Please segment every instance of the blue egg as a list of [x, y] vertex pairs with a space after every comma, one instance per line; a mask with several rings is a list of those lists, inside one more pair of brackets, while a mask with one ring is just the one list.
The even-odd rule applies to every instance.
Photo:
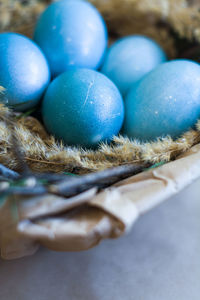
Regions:
[[53, 76], [56, 76], [72, 67], [95, 69], [99, 68], [103, 58], [107, 45], [107, 30], [103, 19], [95, 7], [87, 2], [79, 0], [63, 0], [52, 4], [47, 8], [41, 16], [36, 26], [34, 35], [34, 39], [43, 50], [49, 62]]
[[154, 140], [159, 137], [163, 137], [169, 135], [174, 138], [176, 138], [189, 129], [194, 126], [200, 116], [200, 65], [189, 60], [176, 60], [162, 64], [151, 72], [131, 88], [125, 100], [125, 119], [123, 133], [131, 138], [136, 138], [143, 141]]
[[123, 95], [125, 95], [132, 85], [142, 78], [145, 75], [159, 65], [167, 60], [166, 56], [164, 52], [158, 44], [148, 37], [136, 35], [137, 36], [129, 36], [121, 39], [112, 45], [105, 56], [105, 60], [102, 67], [101, 71], [113, 81], [117, 86]]
[[47, 130], [57, 138], [62, 140], [69, 145], [79, 145], [85, 147], [95, 147], [99, 142], [106, 141], [110, 141], [114, 135], [117, 135], [122, 126], [124, 117], [124, 104], [120, 93], [116, 86], [106, 77], [102, 74], [96, 71], [87, 69], [71, 69], [57, 77], [50, 85], [45, 95], [42, 107], [43, 120]]
[[21, 35], [13, 33], [0, 33], [0, 86], [3, 86], [5, 90], [0, 96], [0, 101], [12, 107], [17, 111], [21, 111], [29, 109], [35, 106], [41, 98], [50, 81], [50, 72], [48, 64], [44, 55], [37, 45], [29, 39]]

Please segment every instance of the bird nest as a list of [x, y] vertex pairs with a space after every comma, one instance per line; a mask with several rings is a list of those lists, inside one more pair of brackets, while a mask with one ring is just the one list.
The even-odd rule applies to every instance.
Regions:
[[[114, 138], [111, 144], [101, 144], [97, 150], [86, 150], [75, 147], [69, 147], [56, 140], [46, 132], [42, 124], [34, 115], [15, 113], [0, 104], [0, 164], [0, 205], [0, 245], [2, 257], [13, 258], [33, 253], [37, 249], [39, 244], [43, 244], [52, 249], [59, 250], [78, 250], [87, 249], [97, 244], [101, 239], [109, 237], [117, 237], [126, 231], [133, 223], [137, 216], [180, 189], [200, 174], [195, 168], [199, 156], [200, 130], [200, 120], [194, 129], [187, 132], [175, 141], [169, 136], [150, 143], [143, 143], [120, 136]], [[108, 25], [111, 39], [115, 39], [121, 36], [137, 33], [146, 35], [155, 39], [165, 50], [170, 58], [181, 57], [198, 59], [200, 38], [200, 9], [199, 1], [173, 0], [153, 1], [143, 0], [110, 0], [106, 1], [98, 0], [92, 0], [93, 4], [101, 11]], [[16, 31], [31, 36], [34, 25], [38, 16], [50, 1], [44, 0], [34, 0], [20, 1], [12, 0], [4, 1], [0, 0], [1, 7], [0, 14], [0, 31]], [[186, 175], [189, 167], [194, 169], [194, 174], [189, 179]], [[134, 194], [134, 199], [129, 195]], [[179, 179], [181, 183], [177, 186]]]

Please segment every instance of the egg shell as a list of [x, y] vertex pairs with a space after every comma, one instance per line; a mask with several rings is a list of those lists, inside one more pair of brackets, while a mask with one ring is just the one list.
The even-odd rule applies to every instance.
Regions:
[[43, 120], [47, 130], [57, 138], [62, 140], [69, 145], [79, 145], [83, 147], [95, 147], [99, 142], [106, 141], [110, 141], [114, 135], [117, 135], [122, 126], [124, 115], [124, 104], [120, 93], [115, 85], [106, 77], [102, 74], [96, 71], [87, 69], [75, 69], [67, 71], [56, 78], [50, 85], [45, 95], [42, 107]]
[[46, 9], [39, 19], [35, 29], [34, 38], [36, 42], [43, 50], [49, 62], [52, 73], [54, 77], [67, 70], [72, 67], [88, 68], [93, 69], [98, 69], [102, 61], [107, 45], [107, 31], [105, 23], [100, 14], [94, 6], [87, 2], [79, 0], [63, 0], [52, 4]]
[[28, 38], [19, 34], [13, 33], [0, 33], [0, 84], [5, 90], [0, 96], [0, 101], [18, 111], [23, 111], [31, 108], [37, 105], [50, 81], [50, 70], [45, 56], [36, 44]]
[[126, 37], [119, 40], [111, 46], [106, 55], [101, 71], [113, 81], [117, 86], [122, 94], [125, 95], [132, 85], [142, 78], [145, 75], [159, 65], [167, 60], [166, 54], [162, 49], [156, 42], [149, 38], [144, 36], [135, 35]]
[[123, 133], [131, 138], [135, 138], [144, 141], [154, 140], [159, 137], [170, 135], [171, 137], [176, 138], [189, 129], [194, 126], [200, 116], [200, 65], [194, 62], [187, 60], [175, 60], [170, 62], [164, 63], [144, 77], [143, 79], [134, 85], [128, 94], [125, 100], [125, 119], [123, 129]]

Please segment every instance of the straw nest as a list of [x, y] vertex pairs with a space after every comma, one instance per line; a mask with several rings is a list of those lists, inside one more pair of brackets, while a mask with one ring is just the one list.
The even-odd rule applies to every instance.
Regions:
[[[41, 172], [71, 172], [79, 174], [103, 170], [108, 168], [126, 164], [144, 163], [149, 162], [153, 164], [161, 162], [167, 162], [174, 159], [179, 155], [194, 145], [200, 142], [200, 120], [197, 124], [195, 129], [187, 132], [180, 138], [174, 141], [169, 137], [159, 139], [155, 142], [151, 143], [143, 143], [120, 136], [115, 137], [111, 145], [104, 144], [100, 145], [98, 150], [94, 151], [77, 148], [68, 147], [57, 141], [52, 137], [48, 135], [40, 122], [31, 116], [18, 115], [14, 114], [1, 104], [0, 109], [0, 162], [10, 168], [18, 170], [20, 166], [13, 147], [11, 131], [17, 138], [21, 150], [29, 167], [34, 171]], [[106, 19], [109, 30], [113, 38], [124, 35], [136, 33], [144, 34], [153, 38], [161, 44], [171, 58], [177, 57], [180, 53], [180, 49], [186, 50], [190, 47], [190, 43], [196, 43], [200, 42], [200, 9], [199, 1], [173, 0], [154, 0], [150, 1], [146, 0], [106, 0], [108, 1], [97, 0], [91, 1], [96, 5]], [[44, 0], [29, 0], [23, 1], [7, 0], [9, 1], [0, 0], [1, 7], [0, 14], [0, 31], [13, 30], [30, 35], [34, 24], [38, 16], [50, 1]], [[12, 130], [8, 125], [7, 120], [12, 118]]]

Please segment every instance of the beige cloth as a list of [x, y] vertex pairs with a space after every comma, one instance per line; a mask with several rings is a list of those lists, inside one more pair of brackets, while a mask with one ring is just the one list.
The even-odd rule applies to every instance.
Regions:
[[124, 180], [98, 194], [94, 188], [80, 195], [70, 199], [66, 199], [52, 195], [28, 199], [20, 199], [14, 197], [5, 201], [2, 200], [0, 206], [0, 240], [1, 256], [6, 259], [12, 259], [21, 257], [32, 254], [37, 250], [40, 244], [57, 251], [79, 251], [88, 249], [95, 246], [105, 238], [116, 238], [126, 233], [131, 229], [138, 217], [181, 190], [200, 176], [200, 144], [192, 148], [181, 157], [175, 161]]

